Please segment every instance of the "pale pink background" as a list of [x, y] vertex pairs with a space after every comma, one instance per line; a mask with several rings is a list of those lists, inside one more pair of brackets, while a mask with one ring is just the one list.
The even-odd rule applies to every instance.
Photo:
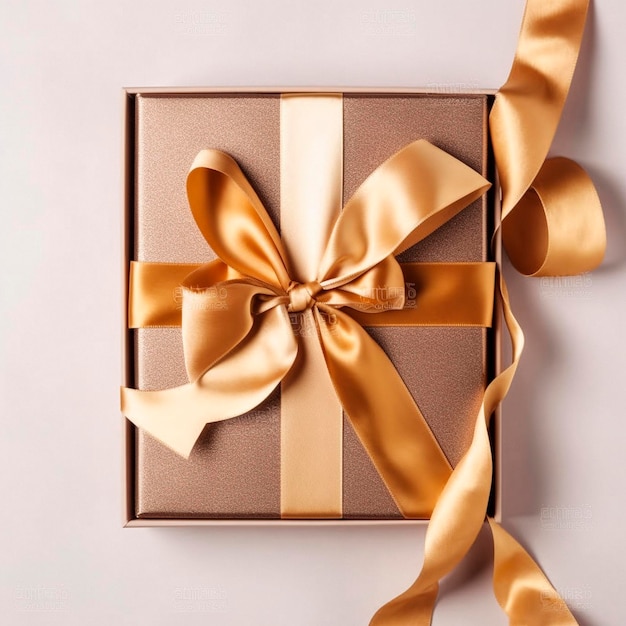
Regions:
[[[507, 78], [524, 2], [445, 0], [274, 2], [216, 1], [20, 0], [0, 6], [0, 191], [0, 344], [2, 428], [0, 439], [0, 616], [10, 625], [129, 625], [134, 624], [244, 626], [364, 626], [377, 607], [412, 582], [420, 556], [424, 530], [412, 527], [318, 528], [121, 529], [120, 421], [118, 415], [120, 312], [121, 87], [154, 85], [277, 85], [426, 86], [439, 91], [498, 86]], [[604, 268], [578, 281], [526, 280], [507, 270], [514, 306], [527, 334], [527, 350], [513, 390], [505, 405], [504, 523], [531, 549], [574, 609], [582, 625], [623, 626], [626, 620], [623, 584], [625, 500], [623, 496], [625, 395], [626, 217], [626, 161], [624, 4], [616, 0], [598, 0], [587, 31], [581, 64], [553, 151], [576, 158], [595, 176], [609, 226], [609, 252]], [[436, 612], [436, 626], [506, 625], [490, 593], [488, 545], [484, 540], [472, 554], [471, 564], [444, 585], [445, 599]]]

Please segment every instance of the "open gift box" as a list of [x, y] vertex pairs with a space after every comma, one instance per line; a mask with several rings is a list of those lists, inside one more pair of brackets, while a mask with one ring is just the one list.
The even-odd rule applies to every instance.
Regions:
[[[337, 215], [374, 171], [411, 144], [423, 139], [436, 147], [411, 162], [408, 178], [419, 183], [424, 172], [444, 153], [459, 171], [471, 170], [493, 180], [493, 163], [488, 135], [488, 117], [493, 98], [492, 93], [434, 94], [419, 92], [327, 91], [305, 94], [294, 91], [125, 90], [126, 132], [125, 278], [133, 261], [126, 311], [139, 318], [137, 300], [152, 298], [144, 283], [161, 284], [161, 306], [171, 309], [168, 318], [130, 319], [131, 329], [125, 333], [125, 386], [156, 391], [188, 383], [180, 322], [183, 300], [182, 278], [200, 265], [217, 259], [191, 213], [184, 182], [197, 154], [208, 148], [233, 156], [285, 241], [285, 253], [292, 268], [311, 240], [323, 248]], [[206, 425], [186, 458], [156, 437], [126, 421], [126, 488], [125, 521], [128, 525], [203, 524], [258, 520], [382, 521], [429, 518], [429, 504], [403, 512], [387, 476], [376, 469], [386, 461], [371, 454], [364, 425], [359, 432], [334, 397], [333, 382], [301, 373], [301, 355], [287, 378], [267, 398], [241, 416]], [[425, 420], [425, 430], [416, 432], [421, 439], [433, 437], [450, 467], [456, 465], [469, 446], [484, 390], [497, 368], [498, 331], [493, 327], [494, 261], [490, 243], [497, 220], [497, 193], [474, 179], [474, 199], [452, 209], [439, 226], [397, 256], [403, 270], [404, 309], [412, 318], [356, 310], [353, 315], [389, 358]], [[301, 343], [316, 334], [313, 319], [290, 311], [293, 333]], [[387, 308], [390, 286], [376, 283], [374, 296], [360, 292], [360, 301]], [[226, 321], [230, 313], [216, 282], [207, 306]], [[330, 194], [334, 198], [330, 216], [320, 206]], [[382, 399], [381, 413], [393, 410], [392, 398]], [[155, 268], [165, 271], [174, 267], [173, 277], [149, 274]], [[494, 488], [490, 509], [498, 515], [499, 499]], [[495, 437], [496, 485], [500, 449]], [[438, 193], [451, 185], [444, 172]], [[318, 147], [328, 151], [320, 166]]]

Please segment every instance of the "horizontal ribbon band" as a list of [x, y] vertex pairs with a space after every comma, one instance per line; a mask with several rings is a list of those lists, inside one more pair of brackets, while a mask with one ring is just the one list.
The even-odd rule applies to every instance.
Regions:
[[[361, 312], [355, 309], [346, 309], [347, 313], [362, 326], [466, 326], [491, 327], [493, 319], [493, 307], [495, 284], [495, 263], [401, 263], [404, 286], [400, 293], [391, 293], [388, 287], [375, 288], [374, 293], [361, 293], [361, 304], [368, 312]], [[129, 328], [162, 327], [176, 327], [181, 326], [183, 293], [183, 284], [187, 276], [200, 268], [201, 264], [184, 264], [131, 262], [129, 294]], [[218, 260], [205, 265], [205, 276], [211, 283], [214, 296], [209, 304], [217, 309], [227, 307], [227, 292], [222, 283], [244, 277]], [[399, 296], [405, 299], [404, 309], [390, 311], [388, 302]]]

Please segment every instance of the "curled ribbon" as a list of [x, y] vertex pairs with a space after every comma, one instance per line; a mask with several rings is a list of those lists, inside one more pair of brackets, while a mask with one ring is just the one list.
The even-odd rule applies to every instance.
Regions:
[[401, 311], [404, 304], [404, 276], [395, 256], [433, 232], [486, 190], [490, 183], [469, 167], [425, 141], [415, 141], [391, 157], [366, 180], [344, 207], [330, 234], [315, 280], [299, 283], [292, 280], [283, 243], [254, 190], [232, 158], [216, 150], [204, 150], [197, 156], [187, 180], [189, 203], [197, 225], [219, 260], [195, 268], [183, 281], [182, 333], [189, 384], [162, 391], [122, 390], [122, 410], [130, 420], [186, 458], [206, 424], [236, 417], [259, 405], [292, 369], [299, 350], [288, 313], [304, 312], [312, 316], [325, 361], [337, 395], [356, 432], [403, 515], [408, 518], [428, 518], [452, 470], [405, 384], [382, 349], [344, 309], [375, 316], [381, 308]]
[[[591, 271], [602, 261], [606, 246], [605, 226], [600, 202], [590, 178], [579, 165], [563, 157], [545, 160], [554, 136], [570, 86], [579, 52], [589, 4], [588, 0], [528, 0], [516, 55], [509, 78], [497, 95], [490, 117], [490, 130], [502, 191], [502, 232], [505, 249], [514, 266], [528, 276], [569, 275]], [[438, 591], [439, 580], [454, 568], [470, 548], [484, 521], [481, 513], [487, 508], [492, 472], [487, 425], [492, 411], [506, 393], [520, 358], [523, 344], [522, 331], [512, 314], [504, 281], [500, 276], [500, 294], [505, 320], [511, 336], [513, 363], [487, 387], [471, 446], [454, 471], [434, 511], [427, 531], [423, 568], [415, 583], [405, 592], [379, 610], [370, 626], [430, 625]], [[488, 519], [494, 545], [494, 589], [497, 600], [509, 618], [511, 626], [575, 626], [576, 620], [534, 560], [498, 523]], [[550, 600], [551, 611], [545, 611], [546, 599]]]
[[555, 134], [570, 87], [578, 57], [590, 0], [559, 0], [550, 2], [530, 0], [527, 4], [514, 63], [506, 83], [498, 92], [490, 117], [490, 130], [502, 192], [502, 228], [503, 244], [514, 266], [523, 274], [536, 276], [577, 274], [592, 270], [600, 264], [604, 256], [606, 245], [605, 227], [601, 205], [591, 179], [577, 163], [562, 157], [545, 160]]

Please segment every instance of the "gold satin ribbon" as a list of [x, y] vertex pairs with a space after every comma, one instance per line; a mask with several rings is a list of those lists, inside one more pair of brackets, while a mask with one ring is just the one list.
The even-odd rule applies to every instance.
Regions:
[[[488, 429], [490, 417], [508, 392], [521, 357], [524, 343], [523, 333], [512, 312], [504, 277], [499, 273], [498, 290], [505, 322], [511, 339], [512, 363], [488, 385], [478, 415], [472, 441], [468, 450], [454, 470], [433, 511], [426, 535], [422, 570], [415, 582], [402, 594], [381, 608], [371, 620], [370, 626], [430, 626], [439, 588], [439, 581], [459, 564], [474, 542], [485, 520], [492, 480], [492, 457]], [[494, 569], [493, 582], [495, 595], [502, 608], [509, 617], [511, 626], [575, 626], [577, 622], [564, 602], [530, 555], [494, 520], [489, 517], [488, 522], [494, 544]], [[546, 599], [549, 599], [551, 608], [558, 607], [557, 611], [546, 611]]]
[[[603, 260], [606, 244], [605, 226], [599, 199], [591, 181], [582, 168], [568, 159], [560, 158], [545, 160], [554, 136], [570, 86], [580, 48], [589, 2], [585, 0], [528, 0], [515, 59], [508, 81], [498, 92], [490, 117], [490, 130], [502, 191], [502, 233], [505, 250], [519, 272], [533, 276], [574, 274], [592, 270]], [[513, 362], [487, 388], [470, 448], [455, 469], [434, 510], [427, 532], [423, 568], [415, 583], [405, 592], [379, 610], [371, 622], [371, 626], [430, 626], [440, 580], [456, 566], [471, 547], [483, 523], [492, 479], [491, 453], [487, 428], [491, 413], [506, 394], [521, 355], [523, 334], [511, 311], [504, 281], [500, 276], [500, 295], [505, 319], [512, 341]], [[539, 567], [523, 548], [493, 520], [488, 519], [494, 545], [494, 592], [512, 626], [573, 626], [578, 623]], [[545, 611], [546, 597], [559, 607], [559, 611]]]
[[592, 182], [581, 167], [568, 159], [561, 158], [545, 160], [553, 140], [570, 87], [580, 48], [589, 4], [589, 0], [528, 0], [515, 58], [507, 83], [498, 92], [490, 117], [490, 130], [502, 192], [502, 233], [504, 246], [514, 266], [523, 274], [536, 276], [577, 274], [592, 270], [600, 264], [604, 256], [606, 245], [605, 227], [601, 205]]
[[[455, 468], [438, 501], [432, 514], [426, 535], [423, 567], [419, 576], [409, 589], [379, 610], [371, 621], [371, 626], [429, 626], [437, 597], [440, 579], [455, 568], [473, 544], [485, 520], [492, 480], [492, 456], [488, 430], [489, 421], [493, 412], [508, 392], [522, 353], [524, 340], [521, 329], [512, 313], [504, 280], [500, 272], [498, 286], [505, 320], [512, 342], [512, 363], [487, 386], [479, 411], [472, 441], [468, 450]], [[514, 575], [518, 585], [520, 581], [517, 571]]]
[[[208, 149], [199, 154], [188, 177], [187, 192], [196, 224], [220, 260], [200, 266], [183, 279], [181, 322], [189, 384], [163, 391], [122, 390], [122, 410], [130, 420], [186, 458], [205, 424], [238, 416], [257, 405], [290, 373], [298, 355], [299, 343], [294, 334], [288, 313], [310, 312], [330, 377], [346, 414], [403, 515], [408, 518], [428, 518], [452, 469], [408, 390], [385, 353], [344, 309], [375, 312], [380, 309], [403, 309], [405, 278], [394, 256], [427, 236], [490, 187], [480, 175], [426, 141], [416, 141], [391, 157], [368, 178], [348, 202], [332, 228], [314, 280], [304, 283], [293, 281], [282, 242], [253, 189], [235, 162], [223, 153]], [[171, 266], [156, 291], [167, 294], [163, 286], [176, 272]], [[132, 315], [142, 315], [132, 298]], [[133, 277], [133, 289], [142, 282]]]

